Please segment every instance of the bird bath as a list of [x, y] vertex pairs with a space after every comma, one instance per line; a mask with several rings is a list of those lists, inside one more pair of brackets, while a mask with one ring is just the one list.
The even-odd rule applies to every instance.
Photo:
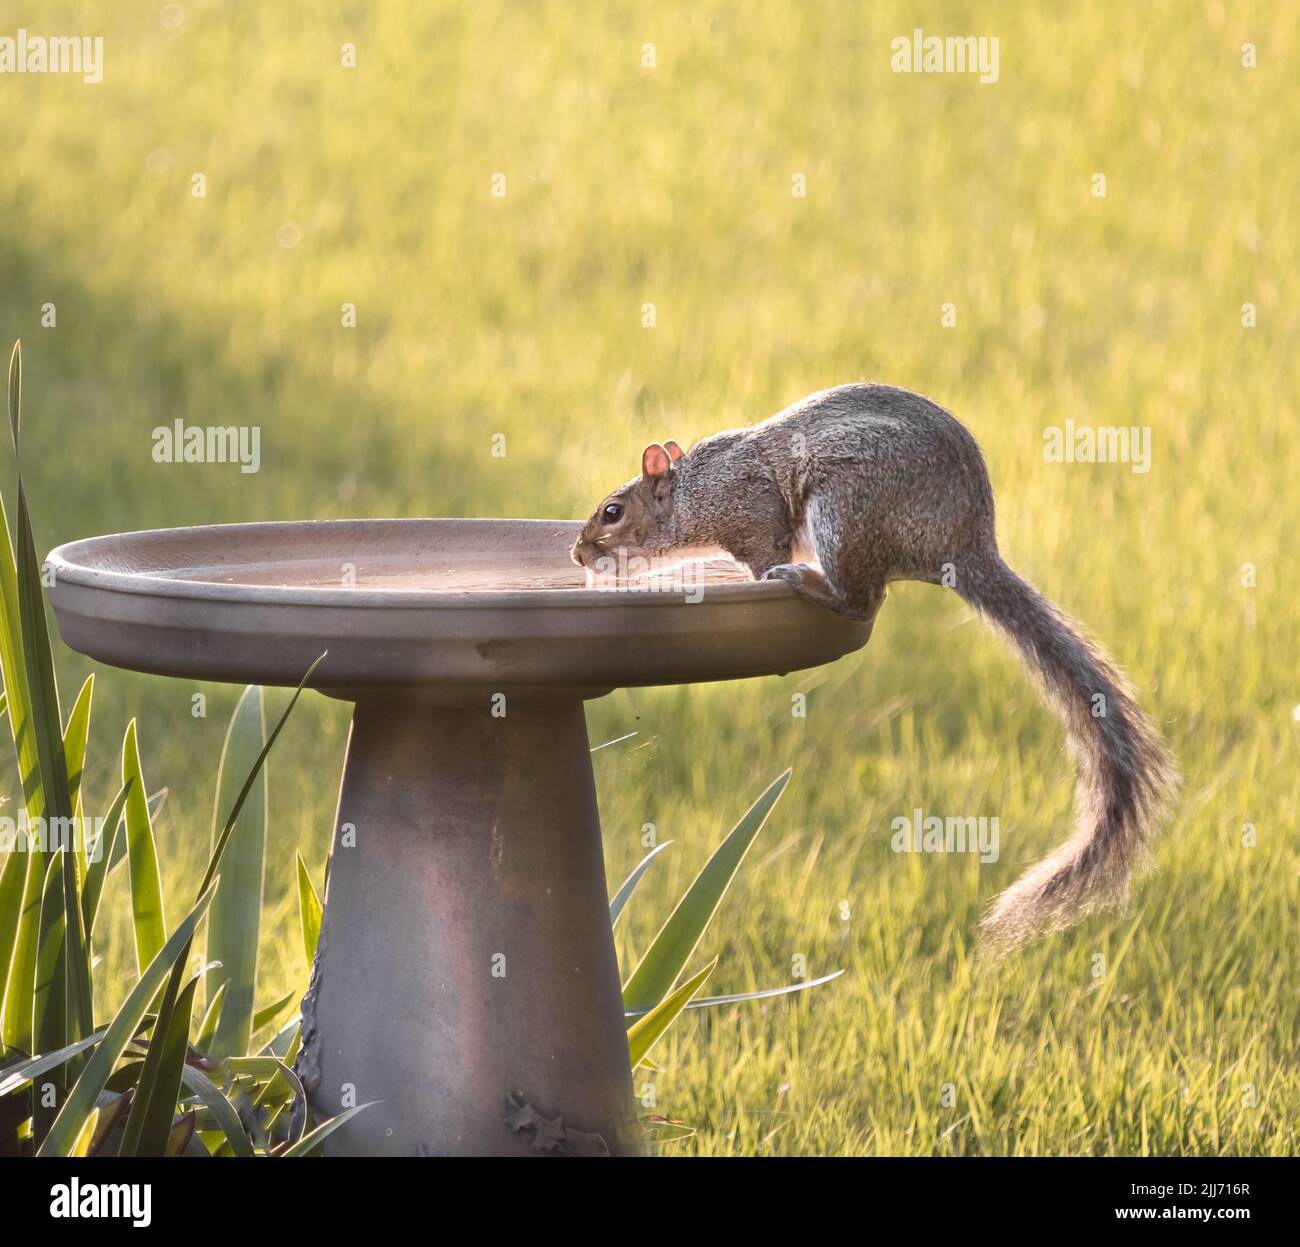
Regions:
[[[618, 971], [609, 921], [600, 831], [582, 702], [622, 687], [753, 677], [824, 664], [864, 645], [871, 631], [795, 596], [785, 582], [752, 582], [735, 566], [709, 567], [701, 583], [657, 591], [591, 588], [567, 555], [579, 523], [523, 520], [344, 520], [211, 526], [112, 535], [69, 543], [51, 553], [51, 599], [65, 644], [107, 664], [176, 678], [292, 686], [324, 650], [311, 687], [354, 704], [320, 942], [303, 1011], [303, 1045], [297, 1064], [314, 1118], [333, 1115], [347, 1103], [380, 1101], [345, 1123], [325, 1144], [336, 1154], [509, 1154], [549, 1148], [561, 1151], [635, 1151], [636, 1131]], [[527, 1102], [546, 1122], [523, 1130], [510, 1098]]]

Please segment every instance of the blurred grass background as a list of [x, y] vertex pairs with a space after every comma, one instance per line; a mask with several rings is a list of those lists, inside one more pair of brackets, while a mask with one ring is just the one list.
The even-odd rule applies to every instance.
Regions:
[[[740, 991], [846, 967], [843, 978], [805, 998], [690, 1016], [656, 1054], [653, 1109], [699, 1127], [676, 1151], [707, 1153], [1295, 1153], [1299, 1101], [1297, 953], [1297, 523], [1297, 20], [1287, 6], [1222, 2], [1142, 5], [807, 4], [83, 4], [49, 0], [38, 16], [5, 5], [0, 33], [103, 34], [105, 79], [0, 76], [0, 337], [25, 339], [25, 462], [41, 549], [88, 533], [214, 521], [341, 516], [585, 516], [607, 487], [630, 476], [648, 438], [692, 438], [766, 416], [809, 390], [866, 377], [923, 390], [966, 420], [986, 450], [1007, 559], [1107, 641], [1177, 750], [1187, 778], [1181, 807], [1132, 916], [1097, 919], [997, 967], [973, 968], [973, 928], [983, 903], [1067, 832], [1072, 784], [1060, 730], [1008, 654], [949, 593], [898, 586], [867, 650], [828, 669], [736, 685], [617, 693], [588, 707], [592, 742], [638, 734], [594, 755], [612, 885], [640, 858], [643, 823], [675, 841], [638, 893], [619, 943], [625, 966], [748, 802], [788, 763], [796, 774], [707, 944], [723, 958], [709, 990]], [[157, 835], [175, 912], [205, 861], [220, 740], [239, 691], [99, 671], [89, 791], [108, 801], [124, 722], [138, 715], [147, 783], [172, 789]], [[263, 939], [260, 1000], [305, 983], [293, 898], [293, 849], [301, 847], [320, 885], [346, 735], [346, 707], [309, 698], [272, 759], [269, 889], [275, 920]], [[916, 808], [1001, 819], [999, 863], [892, 854], [890, 819]], [[176, 421], [262, 426], [262, 469], [153, 463], [152, 429]], [[999, 36], [1000, 80], [889, 72], [890, 39], [920, 26], [927, 34]], [[1152, 469], [1044, 463], [1043, 429], [1065, 423], [1152, 427]], [[106, 1008], [122, 995], [130, 961], [124, 927], [96, 988]], [[65, 709], [89, 663], [61, 653]], [[121, 918], [126, 891], [119, 875], [106, 896]]]

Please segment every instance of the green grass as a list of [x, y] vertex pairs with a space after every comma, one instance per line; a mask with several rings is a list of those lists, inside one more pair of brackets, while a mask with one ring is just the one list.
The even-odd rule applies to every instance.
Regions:
[[[990, 461], [1006, 558], [1109, 643], [1178, 753], [1187, 780], [1180, 808], [1131, 916], [1094, 919], [999, 966], [973, 967], [973, 928], [983, 903], [1067, 831], [1071, 780], [1060, 731], [1008, 654], [949, 593], [900, 585], [865, 651], [825, 670], [736, 685], [619, 693], [589, 706], [592, 742], [639, 734], [594, 756], [612, 887], [640, 857], [644, 822], [677, 841], [641, 886], [619, 930], [625, 967], [754, 794], [789, 763], [795, 776], [693, 968], [720, 954], [708, 992], [740, 991], [845, 967], [846, 975], [806, 997], [688, 1015], [655, 1050], [655, 1110], [699, 1127], [676, 1151], [708, 1153], [1294, 1153], [1300, 1104], [1296, 812], [1300, 805], [1296, 648], [1297, 316], [1297, 27], [1284, 5], [1090, 5], [1068, 18], [1045, 5], [827, 3], [815, 5], [408, 5], [188, 6], [178, 29], [161, 26], [158, 5], [45, 4], [42, 31], [105, 35], [104, 83], [31, 76], [0, 81], [6, 160], [0, 184], [0, 342], [25, 339], [25, 469], [40, 549], [93, 532], [222, 520], [381, 515], [583, 516], [653, 437], [691, 438], [766, 415], [812, 389], [865, 376], [924, 390], [969, 423]], [[99, 672], [91, 756], [103, 769], [134, 713], [149, 785], [172, 789], [156, 830], [171, 914], [184, 912], [208, 852], [214, 789], [213, 761], [239, 690]], [[303, 984], [294, 849], [320, 882], [346, 732], [346, 707], [307, 698], [272, 759], [261, 1001]], [[891, 853], [889, 820], [914, 809], [1000, 817], [1003, 854], [996, 864]], [[1001, 81], [889, 73], [889, 40], [920, 22], [928, 33], [1000, 36]], [[263, 470], [154, 464], [151, 429], [175, 421], [261, 424]], [[1152, 471], [1043, 462], [1043, 428], [1065, 422], [1151, 426]], [[97, 971], [97, 1002], [120, 1002], [132, 962], [124, 877], [108, 884], [103, 917], [118, 952]], [[90, 665], [59, 652], [65, 701]], [[107, 768], [86, 781], [101, 809], [116, 785]], [[344, 40], [358, 44], [358, 69], [338, 67]], [[1244, 40], [1258, 44], [1258, 69], [1240, 67]], [[807, 719], [791, 717], [793, 692], [809, 692]], [[358, 328], [340, 328], [341, 303], [357, 304]], [[194, 171], [207, 174], [207, 199], [189, 196]]]

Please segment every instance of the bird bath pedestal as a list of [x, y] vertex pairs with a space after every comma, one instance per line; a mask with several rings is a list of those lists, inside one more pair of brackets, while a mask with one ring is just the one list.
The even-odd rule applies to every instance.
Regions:
[[[580, 525], [561, 521], [378, 520], [226, 525], [132, 533], [69, 543], [52, 553], [52, 599], [63, 641], [96, 660], [133, 670], [187, 679], [292, 686], [324, 650], [311, 687], [354, 704], [320, 942], [303, 1010], [303, 1045], [297, 1064], [314, 1120], [336, 1114], [345, 1104], [378, 1101], [343, 1125], [324, 1145], [331, 1154], [496, 1154], [635, 1150], [637, 1136], [618, 972], [610, 928], [599, 823], [582, 702], [621, 687], [752, 677], [826, 663], [865, 644], [871, 630], [797, 598], [786, 584], [715, 572], [698, 588], [640, 592], [589, 588], [567, 554]], [[546, 1119], [529, 1126], [507, 1097]]]

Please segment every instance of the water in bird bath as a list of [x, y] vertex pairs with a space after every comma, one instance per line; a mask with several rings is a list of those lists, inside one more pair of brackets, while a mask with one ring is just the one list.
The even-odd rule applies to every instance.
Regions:
[[543, 560], [528, 561], [517, 558], [441, 561], [436, 558], [380, 558], [346, 562], [311, 559], [187, 568], [172, 573], [179, 578], [207, 583], [312, 588], [354, 588], [364, 590], [429, 590], [443, 592], [514, 592], [526, 590], [600, 589], [610, 591], [673, 591], [749, 581], [746, 571], [725, 557], [642, 571], [638, 569], [594, 577], [575, 565]]

